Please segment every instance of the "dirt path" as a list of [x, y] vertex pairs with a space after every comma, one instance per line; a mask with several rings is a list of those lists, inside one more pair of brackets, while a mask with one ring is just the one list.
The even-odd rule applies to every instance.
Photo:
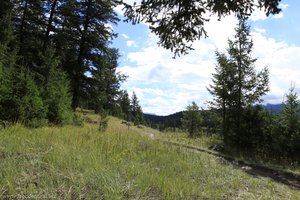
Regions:
[[160, 141], [162, 141], [169, 145], [173, 145], [178, 147], [187, 149], [196, 152], [200, 152], [209, 154], [218, 157], [238, 168], [253, 176], [258, 178], [263, 177], [269, 178], [279, 183], [281, 183], [287, 185], [296, 189], [300, 189], [300, 176], [296, 174], [289, 172], [278, 170], [273, 169], [263, 166], [253, 164], [244, 162], [245, 161], [235, 159], [235, 158], [228, 156], [215, 152], [209, 150], [180, 143], [173, 142], [162, 140]]
[[269, 178], [276, 182], [281, 183], [294, 188], [300, 190], [300, 175], [294, 174], [294, 173], [281, 170], [277, 170], [267, 167], [249, 163], [244, 162], [246, 161], [239, 160], [233, 157], [228, 156], [214, 151], [184, 144], [161, 139], [155, 136], [159, 133], [159, 131], [148, 129], [141, 130], [136, 129], [137, 132], [148, 135], [151, 139], [158, 140], [167, 144], [167, 145], [171, 145], [186, 149], [195, 152], [200, 153], [198, 152], [205, 153], [218, 157], [219, 158], [220, 158], [227, 163], [232, 165], [237, 168], [242, 170], [251, 175], [257, 178], [259, 178], [264, 177]]

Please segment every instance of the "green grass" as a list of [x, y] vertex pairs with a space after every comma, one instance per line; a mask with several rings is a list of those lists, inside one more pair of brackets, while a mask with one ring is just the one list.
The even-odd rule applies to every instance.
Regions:
[[[146, 128], [141, 129], [134, 127], [128, 130], [126, 126], [120, 124], [120, 119], [110, 118], [108, 130], [104, 133], [98, 132], [98, 125], [93, 123], [80, 127], [67, 126], [63, 127], [49, 127], [34, 129], [27, 129], [20, 125], [0, 130], [0, 199], [12, 198], [28, 198], [83, 199], [257, 199], [300, 199], [300, 191], [274, 182], [265, 178], [256, 178], [240, 170], [236, 169], [222, 160], [210, 155], [191, 152], [178, 147], [170, 146], [158, 140], [151, 139], [151, 134], [156, 134], [154, 130]], [[96, 116], [88, 116], [96, 121]]]
[[[278, 160], [278, 154], [273, 157], [262, 152], [256, 152], [255, 154], [251, 154], [248, 152], [228, 150], [224, 150], [227, 152], [222, 152], [237, 159], [242, 160], [246, 162], [266, 166], [275, 169], [281, 170], [294, 173], [300, 175], [300, 163], [288, 161], [289, 160]], [[206, 136], [204, 135], [194, 138], [189, 137], [186, 133], [180, 132], [169, 132], [165, 133], [157, 132], [155, 135], [157, 139], [173, 142], [179, 143], [201, 148], [206, 149], [216, 144], [222, 144], [222, 140], [218, 135]]]
[[156, 133], [156, 137], [162, 140], [164, 140], [181, 143], [199, 147], [202, 148], [208, 149], [211, 146], [216, 144], [220, 144], [222, 142], [221, 138], [216, 135], [208, 136], [201, 135], [201, 136], [193, 138], [189, 137], [187, 133], [181, 132], [168, 132], [164, 133]]

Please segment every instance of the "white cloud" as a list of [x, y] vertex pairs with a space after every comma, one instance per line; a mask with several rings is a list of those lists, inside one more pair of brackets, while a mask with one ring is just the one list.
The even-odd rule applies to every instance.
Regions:
[[129, 39], [129, 36], [123, 33], [124, 34], [121, 34], [123, 38], [128, 39]]
[[[123, 10], [124, 6], [120, 5], [117, 6], [113, 9], [115, 10], [117, 14], [122, 15], [124, 15], [124, 11]], [[133, 5], [135, 3], [133, 2], [139, 3], [142, 1], [140, 0], [123, 0], [123, 2], [129, 4], [129, 5]]]
[[273, 18], [278, 19], [284, 18], [282, 17], [284, 16], [282, 12], [280, 12], [280, 13], [273, 16]]
[[266, 20], [267, 18], [266, 14], [263, 10], [256, 8], [249, 18], [249, 19], [253, 21]]
[[279, 41], [272, 38], [268, 38], [261, 33], [255, 32], [252, 35], [254, 43], [254, 56], [258, 57], [257, 64], [259, 66], [268, 66], [270, 71], [270, 86], [271, 90], [265, 99], [272, 103], [280, 103], [282, 100], [284, 95], [289, 88], [292, 81], [295, 81], [296, 85], [296, 89], [300, 87], [300, 62], [297, 60], [300, 56], [300, 47], [290, 45], [283, 41]]
[[[250, 20], [254, 21], [265, 20], [269, 17], [267, 15], [266, 17], [266, 12], [262, 9], [256, 8], [252, 14], [251, 13]], [[280, 5], [279, 3], [279, 8], [283, 9], [282, 10], [279, 14], [271, 15], [272, 18], [276, 19], [280, 19], [284, 17], [284, 13], [287, 8], [288, 8], [288, 4], [285, 4], [281, 3]]]
[[262, 33], [266, 33], [266, 30], [264, 29], [259, 28], [255, 27], [254, 30], [255, 32]]
[[114, 9], [117, 14], [122, 15], [124, 14], [123, 8], [125, 7], [121, 5], [119, 5], [114, 8]]
[[128, 40], [126, 43], [127, 46], [130, 47], [138, 47], [138, 46], [135, 41], [131, 40]]
[[287, 4], [280, 3], [279, 6], [282, 10], [286, 10], [287, 9], [289, 5]]

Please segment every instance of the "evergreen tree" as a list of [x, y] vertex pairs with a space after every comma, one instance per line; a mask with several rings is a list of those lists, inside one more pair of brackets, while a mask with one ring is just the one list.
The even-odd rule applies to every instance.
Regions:
[[18, 55], [18, 64], [29, 68], [34, 71], [33, 76], [35, 76], [36, 81], [43, 72], [39, 70], [39, 55], [41, 55], [41, 47], [43, 35], [43, 31], [45, 28], [44, 22], [45, 22], [45, 15], [43, 4], [43, 0], [14, 0], [14, 8], [13, 21], [15, 26], [15, 30], [17, 34], [17, 39], [19, 48]]
[[230, 113], [229, 108], [231, 107], [230, 104], [232, 104], [232, 100], [235, 94], [235, 72], [236, 74], [234, 67], [230, 62], [226, 55], [223, 53], [216, 52], [217, 62], [218, 63], [215, 68], [216, 72], [211, 76], [213, 76], [212, 80], [213, 84], [209, 85], [209, 87], [207, 88], [209, 92], [213, 95], [214, 99], [208, 103], [214, 108], [221, 109], [222, 121], [222, 132], [226, 139], [229, 132], [229, 127], [228, 127], [230, 119]]
[[[12, 1], [8, 0], [2, 0], [4, 1], [0, 1], [0, 20], [2, 20], [2, 19], [7, 17], [7, 15], [10, 15], [12, 11], [13, 7], [13, 5]], [[3, 30], [6, 30], [4, 29], [3, 28], [2, 26], [2, 29]]]
[[139, 105], [138, 105], [136, 110], [136, 114], [134, 119], [134, 123], [135, 125], [139, 125], [144, 123], [144, 117], [142, 109], [143, 108]]
[[[1, 13], [0, 18], [0, 28], [1, 26], [0, 33], [0, 65], [5, 68], [9, 68], [15, 65], [16, 59], [16, 53], [15, 36], [13, 26], [11, 19], [11, 14], [10, 10], [6, 10], [6, 12]], [[9, 9], [7, 5], [7, 9]], [[3, 3], [6, 1], [2, 2]]]
[[194, 137], [199, 135], [200, 133], [201, 128], [201, 124], [203, 120], [203, 118], [200, 112], [198, 105], [193, 101], [192, 104], [188, 105], [185, 112], [183, 114], [182, 121], [182, 125], [183, 129], [187, 131], [190, 137]]
[[131, 109], [131, 105], [129, 96], [127, 91], [125, 90], [120, 93], [120, 95], [119, 100], [121, 109], [123, 116], [124, 119], [128, 121], [130, 121], [131, 117], [131, 112], [130, 114]]
[[86, 96], [89, 96], [91, 101], [89, 103], [92, 109], [95, 109], [96, 112], [102, 109], [110, 111], [110, 114], [113, 114], [117, 108], [117, 98], [120, 92], [119, 90], [121, 82], [123, 82], [127, 77], [116, 71], [118, 64], [117, 59], [118, 61], [119, 55], [117, 49], [109, 49], [108, 53], [103, 56], [98, 57], [98, 67], [93, 70], [90, 77], [86, 77], [85, 82], [85, 89], [84, 91]]
[[75, 109], [80, 103], [80, 99], [84, 97], [87, 78], [87, 74], [93, 74], [93, 71], [98, 69], [102, 70], [103, 59], [98, 59], [105, 57], [109, 51], [108, 48], [108, 43], [114, 35], [110, 28], [105, 25], [108, 23], [116, 23], [118, 19], [113, 9], [115, 5], [115, 1], [96, 1], [90, 0], [78, 1], [73, 0], [69, 1], [66, 1], [59, 9], [61, 28], [60, 33], [57, 38], [59, 51], [65, 54], [65, 56], [62, 64], [69, 75], [71, 79], [72, 95], [72, 108]]
[[299, 120], [300, 108], [298, 97], [298, 95], [295, 91], [294, 93], [294, 87], [291, 87], [288, 94], [286, 94], [286, 100], [283, 105], [282, 114], [282, 115], [284, 122], [287, 126], [287, 133], [290, 137], [300, 130], [300, 124]]
[[243, 135], [243, 119], [245, 108], [250, 109], [256, 103], [261, 101], [261, 96], [265, 94], [269, 90], [268, 83], [268, 70], [265, 68], [261, 71], [257, 73], [255, 70], [255, 63], [256, 59], [251, 58], [251, 54], [253, 46], [253, 42], [250, 38], [250, 32], [245, 20], [240, 20], [236, 30], [235, 40], [228, 40], [229, 46], [228, 55], [217, 52], [217, 58], [218, 64], [216, 67], [216, 72], [213, 76], [213, 83], [208, 90], [215, 97], [211, 105], [222, 110], [223, 131], [225, 142], [229, 142], [238, 144], [242, 146], [242, 141], [247, 140]]
[[[0, 98], [1, 120], [24, 121], [25, 111], [29, 113], [28, 120], [45, 118], [39, 112], [44, 110], [51, 123], [64, 123], [67, 119], [71, 100], [73, 110], [78, 106], [86, 105], [98, 111], [106, 110], [113, 114], [118, 107], [117, 100], [121, 83], [126, 77], [116, 71], [119, 55], [116, 49], [109, 48], [109, 43], [115, 35], [107, 24], [118, 22], [117, 16], [113, 9], [117, 4], [117, 0], [106, 1], [94, 0], [5, 0], [0, 2], [0, 90], [1, 94]], [[33, 102], [32, 109], [37, 109], [35, 114], [26, 104], [31, 101]], [[43, 105], [39, 105], [40, 98], [43, 97]], [[15, 80], [17, 80], [24, 84], [23, 88]], [[70, 82], [70, 91], [68, 84], [68, 78]], [[24, 106], [20, 100], [24, 100]], [[71, 99], [68, 97], [71, 92]]]
[[138, 125], [144, 122], [143, 116], [143, 112], [141, 106], [139, 105], [139, 101], [134, 91], [131, 98], [131, 115], [133, 119], [132, 120], [136, 126], [137, 125]]
[[283, 108], [277, 120], [278, 120], [276, 124], [274, 124], [275, 128], [275, 135], [273, 135], [275, 140], [274, 145], [277, 146], [276, 151], [282, 153], [286, 156], [298, 156], [300, 151], [300, 146], [299, 148], [300, 140], [300, 120], [299, 116], [300, 112], [300, 106], [298, 98], [298, 94], [294, 91], [294, 87], [291, 87], [288, 94], [286, 94], [286, 100], [283, 104]]
[[48, 113], [47, 115], [49, 122], [56, 124], [63, 124], [68, 122], [71, 118], [71, 97], [69, 93], [70, 87], [69, 82], [65, 73], [59, 67], [59, 63], [58, 59], [54, 57], [54, 52], [48, 49], [47, 53], [48, 57], [45, 60], [46, 67], [49, 71], [48, 79], [46, 85], [46, 90], [44, 96], [45, 101], [48, 108]]
[[2, 91], [2, 96], [0, 104], [0, 108], [1, 118], [3, 120], [15, 122], [20, 122], [24, 123], [29, 126], [38, 126], [44, 124], [45, 122], [47, 110], [42, 100], [40, 92], [31, 75], [28, 71], [21, 69], [11, 68], [6, 75], [4, 91]]
[[[1, 10], [0, 26], [2, 27], [0, 30], [0, 120], [11, 120], [13, 119], [12, 115], [15, 114], [11, 112], [14, 108], [11, 104], [10, 100], [13, 99], [13, 94], [12, 90], [13, 84], [12, 85], [13, 78], [16, 62], [16, 54], [12, 44], [15, 38], [13, 33], [13, 29], [11, 21], [11, 17], [9, 13]], [[5, 1], [0, 4], [5, 7]]]

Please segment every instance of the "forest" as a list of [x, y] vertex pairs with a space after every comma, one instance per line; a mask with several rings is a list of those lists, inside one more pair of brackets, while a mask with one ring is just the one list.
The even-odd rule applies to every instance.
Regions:
[[116, 24], [119, 19], [113, 9], [118, 1], [100, 1], [38, 0], [12, 1], [6, 0], [0, 2], [0, 20], [1, 26], [0, 39], [0, 86], [0, 118], [2, 122], [20, 122], [32, 127], [44, 125], [49, 123], [59, 125], [71, 123], [82, 118], [76, 114], [71, 113], [78, 108], [84, 108], [121, 117], [140, 123], [142, 112], [135, 94], [130, 97], [126, 91], [121, 91], [120, 84], [126, 80], [126, 76], [116, 71], [119, 55], [118, 50], [110, 47], [111, 41], [116, 35], [108, 24]]

